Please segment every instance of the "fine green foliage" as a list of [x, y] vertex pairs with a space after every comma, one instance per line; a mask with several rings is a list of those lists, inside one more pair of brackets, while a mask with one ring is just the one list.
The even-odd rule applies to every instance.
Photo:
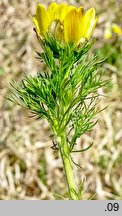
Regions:
[[[75, 200], [81, 200], [83, 193], [83, 187], [78, 188], [75, 181], [73, 170], [73, 161], [76, 165], [71, 156], [71, 153], [82, 152], [88, 150], [93, 144], [93, 143], [84, 149], [74, 149], [78, 138], [83, 134], [91, 130], [98, 120], [93, 119], [99, 111], [97, 107], [99, 100], [99, 96], [98, 89], [105, 85], [106, 81], [101, 81], [102, 70], [98, 70], [104, 60], [99, 61], [96, 56], [89, 56], [88, 51], [91, 47], [93, 42], [87, 42], [83, 44], [79, 44], [79, 47], [72, 44], [64, 45], [65, 44], [60, 44], [52, 37], [47, 37], [44, 41], [38, 38], [40, 42], [43, 52], [41, 53], [37, 52], [38, 57], [37, 58], [44, 62], [48, 67], [49, 71], [44, 71], [34, 77], [30, 76], [26, 76], [19, 85], [15, 82], [11, 84], [13, 91], [10, 101], [11, 100], [31, 110], [31, 112], [39, 118], [46, 118], [52, 130], [55, 141], [52, 149], [59, 150], [62, 159], [69, 193], [69, 198]], [[57, 199], [61, 199], [61, 195]]]
[[80, 47], [73, 47], [73, 45], [59, 45], [54, 39], [50, 38], [46, 42], [42, 43], [43, 51], [42, 53], [37, 53], [40, 60], [45, 62], [50, 71], [41, 73], [34, 77], [29, 76], [25, 76], [24, 80], [19, 85], [15, 82], [11, 83], [11, 86], [14, 90], [11, 96], [10, 100], [11, 100], [31, 110], [33, 114], [37, 114], [37, 118], [41, 118], [43, 117], [47, 119], [54, 133], [55, 137], [61, 136], [65, 131], [69, 147], [69, 151], [72, 152], [78, 138], [84, 133], [91, 130], [95, 124], [94, 117], [99, 112], [97, 109], [98, 98], [99, 96], [98, 89], [107, 83], [101, 80], [102, 71], [99, 70], [100, 66], [104, 60], [99, 61], [96, 56], [88, 57], [88, 50], [92, 47], [92, 42], [87, 42]]
[[38, 58], [42, 63], [42, 61], [48, 66], [48, 70], [42, 72], [34, 77], [30, 76], [26, 76], [19, 85], [15, 82], [10, 84], [14, 91], [10, 99], [11, 100], [31, 110], [31, 112], [39, 118], [46, 118], [52, 129], [54, 136], [55, 142], [52, 148], [59, 151], [62, 159], [69, 192], [69, 198], [75, 200], [81, 200], [83, 188], [81, 186], [78, 190], [74, 177], [73, 168], [73, 161], [76, 165], [71, 156], [71, 153], [87, 151], [93, 144], [93, 143], [84, 149], [74, 149], [78, 138], [84, 133], [90, 131], [97, 122], [94, 118], [99, 111], [97, 107], [99, 100], [99, 96], [98, 89], [106, 84], [101, 78], [102, 73], [99, 69], [104, 60], [99, 61], [96, 56], [89, 56], [88, 51], [91, 47], [93, 42], [87, 42], [82, 45], [76, 46], [72, 44], [60, 44], [52, 37], [48, 37], [44, 40], [39, 39], [43, 52], [41, 53], [37, 52]]

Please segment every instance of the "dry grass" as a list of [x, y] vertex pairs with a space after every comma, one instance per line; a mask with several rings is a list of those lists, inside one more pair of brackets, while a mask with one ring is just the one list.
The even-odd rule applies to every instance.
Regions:
[[[62, 165], [59, 153], [54, 151], [50, 148], [52, 144], [50, 136], [50, 128], [45, 120], [36, 121], [30, 117], [29, 112], [13, 104], [5, 99], [9, 92], [6, 86], [11, 80], [20, 80], [24, 76], [22, 72], [33, 75], [43, 68], [35, 58], [35, 50], [38, 50], [38, 45], [32, 28], [32, 24], [28, 14], [34, 14], [35, 6], [38, 1], [22, 0], [1, 0], [0, 3], [0, 64], [0, 199], [4, 200], [19, 199], [54, 199], [53, 192], [58, 192], [64, 195], [67, 191], [62, 170]], [[84, 147], [94, 141], [94, 146], [87, 152], [73, 155], [74, 161], [78, 163], [82, 168], [75, 167], [75, 173], [79, 184], [84, 178], [85, 182], [85, 191], [83, 199], [87, 199], [95, 193], [95, 199], [122, 199], [122, 177], [121, 173], [122, 167], [122, 99], [121, 95], [122, 91], [122, 82], [121, 71], [122, 67], [118, 67], [117, 63], [113, 64], [105, 63], [105, 77], [111, 79], [113, 84], [111, 88], [106, 91], [103, 89], [99, 90], [108, 96], [103, 98], [100, 104], [100, 109], [109, 104], [107, 109], [98, 115], [99, 121], [91, 133], [83, 135], [78, 142], [78, 146]], [[119, 20], [121, 10], [119, 1], [105, 1], [101, 0], [97, 1], [94, 0], [90, 1], [82, 1], [85, 8], [92, 6], [96, 7], [101, 16], [98, 26], [94, 34], [97, 39], [96, 48], [102, 47], [104, 42], [103, 37], [103, 29], [113, 20]], [[80, 1], [69, 0], [71, 4], [81, 5]], [[100, 5], [103, 5], [101, 9]]]

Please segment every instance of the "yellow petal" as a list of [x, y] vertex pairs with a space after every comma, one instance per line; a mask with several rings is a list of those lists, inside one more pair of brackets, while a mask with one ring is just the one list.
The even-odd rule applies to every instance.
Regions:
[[70, 12], [72, 9], [76, 9], [77, 8], [71, 5], [69, 6], [68, 7], [68, 11], [66, 12]]
[[36, 17], [37, 19], [40, 32], [41, 35], [45, 35], [49, 25], [49, 19], [48, 14], [46, 9], [43, 5], [39, 4], [38, 3], [36, 10]]
[[82, 6], [78, 8], [75, 7], [71, 5], [69, 6], [68, 7], [67, 13], [68, 13], [72, 10], [74, 9], [82, 13], [83, 15], [84, 11], [84, 8]]
[[87, 39], [89, 39], [97, 22], [97, 18], [95, 18], [95, 10], [96, 9], [92, 8], [90, 9], [85, 13], [84, 18], [84, 28], [83, 26], [84, 30], [84, 37]]
[[54, 20], [54, 14], [57, 8], [58, 8], [58, 4], [56, 2], [52, 2], [49, 6], [47, 11], [48, 13], [49, 18], [50, 22]]
[[68, 7], [65, 3], [61, 3], [63, 4], [58, 5], [57, 9], [55, 11], [54, 15], [54, 19], [59, 19], [57, 20], [63, 21], [68, 11]]
[[64, 27], [64, 38], [66, 43], [71, 43], [69, 42], [75, 43], [79, 42], [80, 38], [81, 40], [82, 34], [82, 30], [83, 14], [83, 10], [77, 9], [72, 9], [66, 16], [63, 23]]
[[77, 9], [77, 10], [83, 14], [84, 12], [84, 8], [82, 6]]
[[33, 22], [38, 34], [40, 34], [40, 30], [39, 27], [38, 22], [35, 16], [31, 17], [32, 22]]

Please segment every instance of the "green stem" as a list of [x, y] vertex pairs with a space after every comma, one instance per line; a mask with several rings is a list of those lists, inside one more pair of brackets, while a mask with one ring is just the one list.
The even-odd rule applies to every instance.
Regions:
[[76, 185], [73, 171], [73, 167], [72, 164], [73, 164], [69, 149], [69, 148], [66, 141], [66, 136], [64, 133], [62, 136], [58, 137], [58, 140], [59, 148], [62, 159], [65, 172], [65, 174], [67, 182], [69, 194], [71, 200], [78, 200], [77, 189]]

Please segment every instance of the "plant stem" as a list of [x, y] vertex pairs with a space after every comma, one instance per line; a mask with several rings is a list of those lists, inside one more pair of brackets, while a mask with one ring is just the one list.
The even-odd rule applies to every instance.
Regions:
[[72, 162], [73, 164], [69, 149], [68, 145], [66, 141], [66, 137], [65, 132], [63, 135], [58, 137], [58, 140], [59, 148], [62, 159], [65, 172], [65, 174], [67, 182], [69, 194], [71, 200], [78, 200], [77, 189], [74, 176]]

